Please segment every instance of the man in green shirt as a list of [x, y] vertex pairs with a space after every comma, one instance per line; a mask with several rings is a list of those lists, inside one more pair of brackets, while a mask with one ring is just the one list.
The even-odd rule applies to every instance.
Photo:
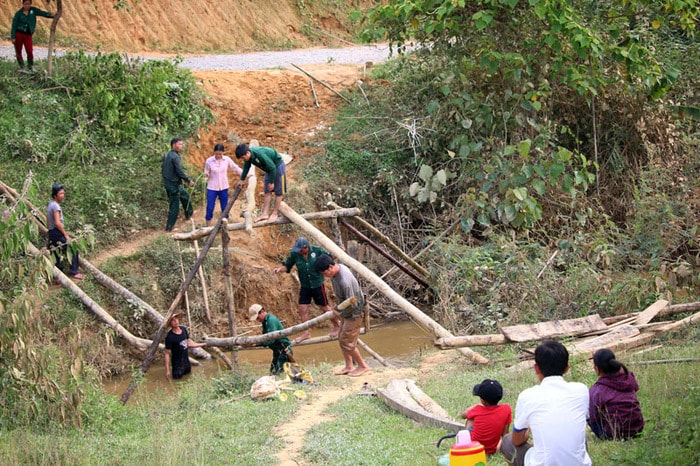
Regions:
[[[260, 221], [267, 220], [274, 221], [277, 219], [279, 207], [286, 193], [286, 166], [280, 154], [274, 149], [266, 147], [251, 147], [246, 144], [241, 144], [237, 146], [235, 153], [237, 159], [242, 159], [244, 162], [243, 170], [239, 181], [236, 187], [241, 187], [253, 164], [265, 172], [264, 183], [264, 199], [263, 210], [261, 214], [255, 221]], [[273, 190], [276, 196], [274, 206], [270, 214], [270, 204]]]
[[[274, 268], [272, 273], [289, 273], [296, 264], [300, 284], [299, 299], [299, 314], [303, 321], [307, 321], [309, 317], [308, 309], [312, 299], [323, 312], [331, 311], [326, 294], [324, 284], [324, 276], [315, 271], [314, 265], [318, 257], [329, 253], [319, 246], [312, 246], [306, 238], [300, 237], [296, 241], [283, 266]], [[340, 320], [336, 317], [332, 317], [333, 328], [329, 336], [337, 338], [340, 328]], [[311, 333], [308, 329], [302, 335], [295, 339], [295, 344], [311, 337]]]
[[179, 138], [173, 138], [171, 141], [171, 149], [164, 157], [162, 161], [162, 174], [164, 186], [169, 198], [169, 208], [167, 221], [165, 231], [173, 231], [179, 212], [179, 203], [181, 202], [184, 212], [186, 221], [193, 215], [193, 210], [188, 192], [182, 187], [182, 181], [187, 182], [191, 188], [195, 183], [191, 180], [183, 169], [180, 154], [183, 148], [183, 141]]
[[[283, 366], [285, 362], [295, 362], [289, 339], [285, 337], [278, 339], [265, 342], [258, 345], [270, 348], [273, 352], [273, 357], [270, 368], [270, 373], [275, 375], [280, 373], [284, 370]], [[277, 317], [269, 313], [259, 304], [252, 304], [249, 309], [249, 319], [251, 322], [256, 321], [262, 323], [262, 334], [265, 334], [277, 331], [284, 330], [284, 328]]]

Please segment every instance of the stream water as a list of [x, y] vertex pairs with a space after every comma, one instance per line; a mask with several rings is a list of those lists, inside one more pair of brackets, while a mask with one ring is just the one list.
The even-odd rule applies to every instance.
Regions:
[[[427, 333], [411, 321], [394, 321], [372, 326], [369, 332], [360, 336], [361, 340], [382, 357], [394, 365], [401, 366], [405, 364], [419, 352], [432, 349], [433, 336]], [[342, 356], [336, 340], [330, 342], [311, 345], [294, 346], [294, 354], [297, 362], [305, 367], [320, 363], [343, 365]], [[138, 400], [140, 394], [163, 392], [169, 393], [176, 389], [178, 382], [172, 383], [166, 380], [162, 358], [155, 360], [147, 372], [144, 381], [134, 393], [131, 398]], [[266, 373], [269, 368], [272, 354], [269, 349], [259, 349], [238, 351], [238, 364], [252, 366], [256, 372]], [[202, 366], [193, 366], [193, 374], [205, 374], [212, 378], [229, 369], [214, 356], [211, 360], [200, 361]], [[105, 392], [119, 397], [127, 388], [131, 381], [131, 375], [108, 379], [102, 383]], [[325, 336], [328, 332], [328, 328], [312, 329], [312, 337]], [[380, 364], [360, 348], [364, 357], [370, 365]], [[226, 353], [231, 358], [231, 352]]]

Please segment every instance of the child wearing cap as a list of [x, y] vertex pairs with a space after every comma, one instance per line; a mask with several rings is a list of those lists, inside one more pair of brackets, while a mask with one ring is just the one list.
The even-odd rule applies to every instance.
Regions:
[[502, 436], [506, 434], [512, 421], [512, 410], [509, 404], [499, 404], [503, 394], [503, 388], [497, 380], [486, 379], [473, 387], [473, 395], [480, 397], [480, 403], [472, 406], [462, 413], [462, 418], [467, 420], [465, 427], [471, 431], [471, 438], [483, 445], [486, 453], [490, 455], [496, 452], [500, 443]]

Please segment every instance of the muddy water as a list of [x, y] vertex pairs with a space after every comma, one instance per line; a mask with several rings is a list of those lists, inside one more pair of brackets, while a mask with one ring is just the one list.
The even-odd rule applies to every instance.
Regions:
[[[402, 321], [378, 325], [374, 324], [370, 331], [360, 337], [370, 348], [396, 366], [404, 365], [420, 351], [432, 348], [432, 336], [410, 321]], [[294, 347], [294, 354], [298, 363], [305, 366], [323, 363], [342, 365], [343, 361], [337, 341], [332, 342]], [[154, 362], [148, 371], [144, 381], [131, 398], [138, 399], [140, 394], [148, 393], [153, 394], [160, 392], [170, 393], [174, 390], [179, 382], [171, 383], [166, 380], [162, 357]], [[266, 349], [238, 351], [239, 364], [253, 366], [253, 370], [257, 373], [265, 374], [269, 368], [272, 352]], [[216, 357], [209, 361], [201, 361], [202, 366], [193, 366], [193, 373], [204, 374], [214, 377], [227, 369]], [[103, 387], [107, 393], [119, 396], [126, 390], [131, 380], [129, 376], [110, 379], [104, 382]], [[325, 336], [328, 332], [328, 328], [312, 329], [312, 336]], [[363, 356], [370, 365], [380, 364], [361, 349]]]

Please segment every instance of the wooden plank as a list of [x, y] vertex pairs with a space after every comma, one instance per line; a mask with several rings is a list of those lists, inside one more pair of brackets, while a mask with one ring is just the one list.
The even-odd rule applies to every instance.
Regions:
[[641, 325], [646, 324], [652, 320], [663, 309], [668, 306], [669, 302], [665, 300], [659, 300], [653, 304], [639, 314], [636, 319], [635, 325]]
[[630, 325], [624, 325], [618, 327], [611, 331], [603, 335], [576, 342], [570, 347], [572, 353], [575, 354], [587, 353], [592, 352], [600, 348], [611, 348], [612, 345], [623, 339], [634, 337], [640, 334], [640, 330]]
[[456, 433], [464, 428], [464, 424], [448, 418], [444, 418], [431, 413], [422, 407], [410, 394], [407, 387], [408, 381], [397, 379], [392, 381], [388, 384], [386, 389], [379, 389], [377, 392], [378, 397], [390, 407], [409, 418], [419, 423], [432, 426]]
[[607, 329], [606, 325], [598, 314], [594, 314], [582, 318], [559, 320], [534, 324], [525, 324], [506, 327], [501, 328], [501, 332], [511, 341], [518, 342], [536, 341], [551, 338], [580, 335], [590, 332]]

